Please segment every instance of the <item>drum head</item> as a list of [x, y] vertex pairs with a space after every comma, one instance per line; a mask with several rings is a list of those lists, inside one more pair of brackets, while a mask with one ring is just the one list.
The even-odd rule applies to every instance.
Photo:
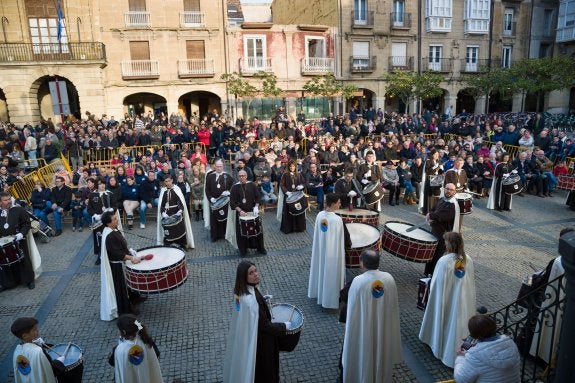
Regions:
[[372, 217], [377, 216], [380, 214], [379, 213], [371, 210], [363, 209], [354, 209], [350, 211], [347, 209], [339, 209], [334, 211], [335, 214], [339, 216], [346, 217]]
[[182, 215], [178, 215], [174, 214], [174, 215], [162, 219], [161, 222], [163, 226], [172, 226], [177, 224], [182, 221], [183, 217]]
[[[81, 362], [83, 354], [82, 350], [78, 345], [71, 343], [69, 349], [67, 343], [60, 343], [53, 346], [49, 349], [47, 351], [51, 358], [55, 360], [61, 355], [64, 355], [65, 351], [66, 353], [64, 362], [62, 363], [68, 368], [77, 365], [80, 360]], [[66, 349], [69, 350], [66, 352]]]
[[350, 234], [352, 244], [352, 248], [362, 248], [374, 245], [378, 241], [380, 237], [380, 233], [378, 229], [370, 225], [361, 223], [347, 223], [346, 226]]
[[277, 304], [273, 304], [272, 309], [272, 322], [278, 323], [282, 323], [287, 321], [291, 321], [291, 327], [287, 331], [299, 331], [303, 325], [304, 319], [303, 313], [296, 307], [290, 304], [282, 303]]
[[224, 207], [225, 206], [229, 203], [229, 197], [225, 196], [221, 196], [215, 200], [217, 201], [213, 203], [211, 207], [212, 210], [217, 210]]
[[6, 246], [8, 244], [12, 243], [15, 239], [15, 237], [13, 236], [5, 236], [0, 238], [0, 247]]
[[151, 247], [138, 250], [136, 255], [141, 256], [149, 254], [154, 254], [153, 258], [150, 260], [143, 260], [137, 264], [133, 264], [130, 262], [126, 262], [126, 267], [133, 270], [140, 271], [155, 271], [178, 264], [180, 262], [185, 258], [185, 253], [181, 249], [174, 247], [157, 246], [155, 247]]
[[249, 221], [259, 218], [259, 215], [254, 215], [253, 212], [249, 212], [244, 216], [239, 216], [239, 218], [240, 220]]
[[458, 200], [468, 200], [473, 198], [472, 194], [463, 192], [461, 193], [459, 193], [455, 194], [455, 198]]
[[406, 230], [414, 226], [414, 225], [402, 222], [387, 222], [384, 226], [391, 231], [404, 237], [410, 238], [416, 240], [424, 242], [437, 242], [437, 238], [431, 233], [427, 231], [420, 228], [414, 230], [410, 232], [406, 232]]
[[292, 192], [291, 196], [288, 196], [286, 199], [286, 203], [293, 203], [299, 200], [304, 197], [304, 192], [302, 191], [295, 191], [297, 192]]

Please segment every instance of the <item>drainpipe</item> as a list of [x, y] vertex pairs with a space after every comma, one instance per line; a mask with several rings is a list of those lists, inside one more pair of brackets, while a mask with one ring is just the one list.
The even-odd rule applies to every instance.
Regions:
[[[418, 25], [417, 36], [418, 41], [417, 45], [418, 61], [418, 66], [417, 70], [419, 75], [423, 74], [422, 73], [422, 29], [422, 0], [418, 0], [418, 12], [417, 27]], [[417, 103], [418, 107], [418, 113], [421, 113], [422, 109], [422, 101], [420, 98]], [[406, 109], [409, 110], [409, 105], [406, 105]]]
[[[228, 59], [227, 36], [227, 30], [226, 25], [227, 27], [226, 19], [227, 21], [226, 14], [227, 16], [226, 8], [226, 4], [227, 4], [226, 0], [222, 0], [221, 4], [222, 6], [222, 27], [224, 50], [224, 72], [226, 75], [229, 73], [228, 66]], [[228, 84], [226, 80], [225, 84], [226, 100], [228, 108], [230, 108], [230, 102], [228, 88]], [[235, 122], [236, 117], [237, 119], [236, 112], [236, 108], [237, 104], [234, 104], [234, 106], [232, 109], [232, 118]]]
[[[490, 23], [488, 41], [488, 68], [491, 69], [492, 67], [492, 47], [493, 39], [494, 17], [494, 0], [492, 0], [490, 6]], [[488, 92], [485, 96], [484, 114], [488, 114], [489, 109], [490, 95]]]

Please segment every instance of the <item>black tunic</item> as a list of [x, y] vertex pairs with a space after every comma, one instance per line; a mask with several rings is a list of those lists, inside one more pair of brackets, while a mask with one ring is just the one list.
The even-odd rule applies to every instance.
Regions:
[[[206, 176], [205, 192], [206, 196], [210, 202], [211, 206], [211, 198], [219, 198], [223, 191], [230, 191], [233, 185], [233, 177], [225, 172], [218, 176], [216, 172], [211, 172]], [[210, 210], [210, 230], [211, 240], [214, 241], [225, 237], [227, 222], [227, 220], [218, 221], [222, 219], [217, 212], [212, 211]]]
[[497, 210], [510, 210], [511, 203], [512, 199], [512, 195], [507, 194], [503, 191], [502, 187], [503, 175], [511, 172], [514, 169], [510, 163], [501, 163], [496, 166], [494, 173], [495, 190], [494, 191], [494, 208]]
[[[161, 213], [165, 213], [169, 216], [173, 216], [180, 210], [183, 217], [184, 212], [184, 203], [186, 202], [181, 200], [174, 189], [178, 186], [174, 186], [163, 193], [161, 202], [160, 200], [158, 208]], [[164, 245], [178, 244], [185, 249], [187, 246], [187, 234], [180, 237], [182, 238], [176, 239], [168, 238], [168, 236], [164, 235]], [[185, 225], [184, 217], [181, 222], [177, 225]]]
[[429, 215], [431, 230], [433, 234], [437, 237], [438, 243], [432, 260], [426, 264], [424, 273], [426, 275], [433, 274], [434, 269], [437, 262], [444, 254], [446, 249], [445, 242], [443, 238], [443, 234], [453, 230], [455, 215], [455, 207], [453, 203], [448, 202], [442, 197], [433, 208]]
[[[10, 288], [15, 287], [20, 284], [26, 285], [34, 281], [34, 274], [29, 251], [26, 239], [26, 235], [31, 227], [29, 215], [21, 206], [14, 206], [6, 211], [7, 215], [6, 217], [0, 215], [0, 237], [13, 236], [20, 232], [25, 238], [17, 243], [23, 254], [22, 260], [7, 266], [2, 265], [0, 268], [0, 285], [6, 288]], [[9, 228], [4, 228], [7, 222]]]
[[126, 240], [118, 230], [113, 230], [106, 238], [106, 248], [108, 257], [110, 264], [113, 280], [118, 311], [119, 316], [120, 315], [131, 312], [130, 293], [127, 287], [125, 280], [123, 268], [124, 258], [129, 252]]
[[305, 186], [305, 179], [301, 173], [293, 173], [288, 172], [284, 173], [280, 182], [280, 186], [284, 194], [282, 210], [282, 217], [280, 229], [284, 234], [288, 234], [292, 232], [302, 232], [306, 230], [306, 220], [305, 213], [295, 216], [289, 213], [287, 201], [287, 192], [293, 192], [297, 191], [297, 186], [301, 185]]
[[[232, 186], [230, 194], [230, 205], [231, 209], [236, 210], [238, 207], [245, 212], [252, 212], [254, 208], [260, 199], [260, 194], [258, 188], [255, 183], [247, 181], [245, 184], [237, 183]], [[239, 250], [241, 254], [245, 254], [248, 248], [254, 248], [261, 252], [261, 251], [265, 250], [264, 243], [263, 230], [259, 235], [251, 237], [245, 237], [241, 236], [239, 213], [236, 212], [236, 239]]]
[[[354, 181], [347, 182], [345, 178], [339, 178], [335, 183], [334, 188], [334, 192], [340, 197], [341, 203], [341, 208], [344, 209], [349, 208], [350, 200], [353, 205], [353, 207], [357, 206], [357, 201], [359, 197], [360, 193], [354, 185]], [[348, 194], [351, 191], [355, 191], [357, 195], [354, 197], [349, 197]]]

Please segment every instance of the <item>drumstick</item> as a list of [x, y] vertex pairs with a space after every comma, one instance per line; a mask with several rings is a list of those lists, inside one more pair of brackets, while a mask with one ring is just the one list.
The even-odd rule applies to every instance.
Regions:
[[467, 189], [463, 191], [466, 193], [473, 194], [481, 196], [481, 194], [474, 192], [471, 191]]
[[295, 310], [295, 306], [292, 306], [292, 310], [289, 318], [289, 322], [293, 321], [292, 320], [293, 315]]
[[70, 342], [69, 342], [62, 356], [64, 356], [65, 359], [66, 355], [70, 348], [72, 343]]
[[45, 347], [47, 348], [53, 352], [60, 357], [63, 356], [63, 355], [58, 352], [54, 349], [45, 343], [41, 345], [43, 346], [41, 347]]
[[407, 229], [406, 232], [410, 232], [423, 227], [428, 224], [426, 223], [428, 222], [425, 222], [418, 225], [414, 226], [413, 226]]

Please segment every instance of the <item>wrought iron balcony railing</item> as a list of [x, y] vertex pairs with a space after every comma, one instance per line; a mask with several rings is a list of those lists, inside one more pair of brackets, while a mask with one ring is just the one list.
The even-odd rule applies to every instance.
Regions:
[[159, 64], [157, 60], [127, 60], [121, 62], [122, 75], [123, 79], [155, 79], [159, 78], [160, 74], [159, 69]]
[[91, 62], [95, 61], [106, 62], [106, 57], [105, 44], [98, 42], [80, 42], [78, 43], [68, 43], [64, 44], [54, 43], [39, 44], [25, 43], [0, 43], [0, 63], [44, 62], [71, 62], [75, 63], [82, 62]]
[[427, 70], [435, 72], [451, 72], [452, 68], [452, 59], [450, 58], [445, 58], [433, 59], [430, 61], [427, 57], [424, 62], [427, 62]]
[[246, 57], [239, 60], [240, 67], [240, 71], [242, 75], [252, 75], [258, 72], [262, 71], [267, 72], [271, 72], [272, 70], [271, 58], [251, 57]]
[[390, 12], [390, 28], [393, 29], [410, 29], [411, 27], [411, 13], [407, 13], [403, 12], [403, 13], [392, 12], [391, 14]]
[[399, 69], [400, 70], [409, 70], [409, 71], [413, 70], [413, 64], [414, 60], [412, 56], [391, 56], [389, 57], [389, 61], [388, 70], [390, 71]]
[[369, 73], [375, 71], [376, 67], [376, 56], [350, 56], [351, 73]]
[[461, 67], [460, 71], [466, 73], [481, 73], [485, 71], [489, 67], [490, 61], [489, 59], [476, 59], [475, 62], [471, 61], [472, 62], [468, 62], [467, 59], [461, 59], [460, 62]]
[[352, 28], [373, 28], [374, 24], [374, 11], [367, 11], [353, 10], [351, 12]]

